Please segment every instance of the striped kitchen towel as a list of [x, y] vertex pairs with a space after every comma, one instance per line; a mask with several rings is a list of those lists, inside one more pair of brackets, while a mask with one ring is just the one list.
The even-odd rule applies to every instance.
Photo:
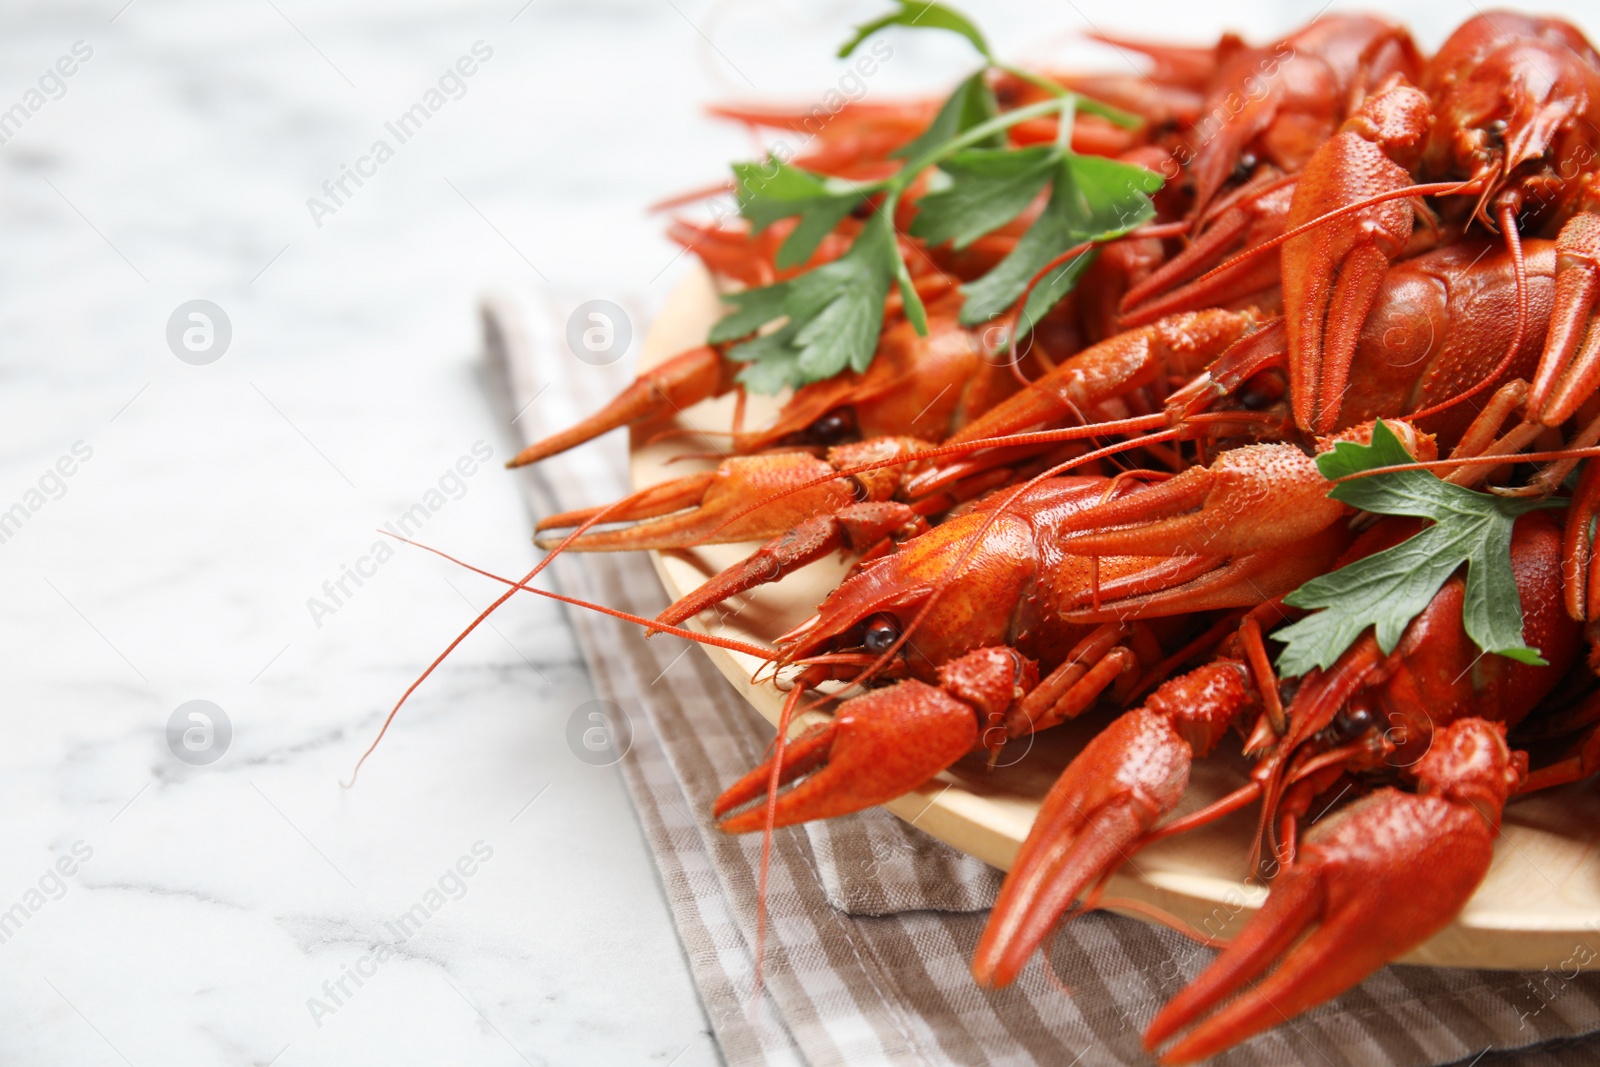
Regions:
[[[637, 627], [575, 609], [570, 616], [598, 692], [632, 735], [620, 767], [650, 843], [689, 963], [725, 1060], [732, 1064], [1150, 1064], [1138, 1037], [1157, 1007], [1200, 971], [1213, 954], [1171, 930], [1100, 912], [1064, 925], [1045, 960], [1033, 962], [1011, 989], [979, 990], [967, 968], [999, 881], [998, 872], [943, 845], [879, 809], [775, 834], [759, 1002], [754, 957], [760, 836], [724, 836], [708, 814], [720, 789], [761, 760], [774, 732], [691, 643], [665, 635], [645, 641]], [[1217, 1058], [1226, 1067], [1477, 1064], [1559, 1065], [1600, 1062], [1600, 1015], [1600, 976], [1389, 967], [1338, 999]], [[566, 347], [561, 301], [494, 297], [483, 305], [489, 388], [521, 446], [594, 410], [627, 382], [629, 360], [601, 367], [575, 359]], [[534, 515], [607, 502], [627, 492], [623, 434], [614, 434], [528, 470], [524, 485]], [[649, 617], [667, 600], [649, 560], [633, 553], [558, 558], [552, 577], [565, 593]]]

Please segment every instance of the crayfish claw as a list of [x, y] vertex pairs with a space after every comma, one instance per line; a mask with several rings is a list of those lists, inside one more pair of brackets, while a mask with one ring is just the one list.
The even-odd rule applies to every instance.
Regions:
[[[541, 529], [588, 519], [604, 510], [603, 520], [651, 519], [636, 526], [585, 534], [567, 547], [574, 551], [667, 550], [697, 545], [769, 539], [789, 530], [817, 513], [830, 513], [855, 502], [855, 487], [829, 463], [802, 451], [731, 457], [714, 471], [693, 475], [638, 492], [621, 505], [547, 518], [539, 524]], [[553, 547], [560, 538], [542, 538], [540, 547]], [[769, 501], [758, 508], [752, 504]]]
[[[782, 786], [803, 778], [793, 788], [777, 797], [774, 825], [779, 827], [856, 812], [888, 801], [919, 787], [972, 750], [979, 740], [978, 720], [971, 706], [940, 688], [912, 679], [844, 701], [831, 721], [813, 727], [787, 746], [777, 782]], [[763, 830], [768, 812], [765, 803], [741, 810], [765, 794], [771, 780], [773, 762], [770, 758], [723, 793], [713, 809], [722, 830], [731, 834]]]
[[1073, 903], [1106, 872], [1118, 865], [1127, 852], [1150, 828], [1154, 812], [1133, 792], [1113, 798], [1087, 815], [1063, 812], [1059, 803], [1048, 821], [1042, 809], [1034, 830], [1044, 829], [1039, 845], [1020, 854], [996, 906], [973, 960], [972, 971], [977, 984], [991, 988], [1003, 987], [1012, 981]]
[[818, 515], [801, 523], [674, 602], [657, 617], [659, 621], [674, 626], [741, 593], [779, 579], [798, 568], [839, 550], [862, 552], [899, 532], [913, 533], [926, 528], [926, 522], [909, 507], [889, 500], [847, 506], [835, 514]]
[[1143, 326], [1114, 335], [1066, 359], [1053, 370], [990, 409], [948, 439], [950, 445], [1015, 433], [1035, 426], [1052, 424], [1095, 412], [1101, 404], [1153, 383], [1168, 373], [1196, 374], [1257, 324], [1256, 312], [1210, 308], [1198, 311], [1184, 311]]
[[1061, 546], [1067, 553], [1081, 555], [1223, 555], [1275, 548], [1318, 534], [1349, 512], [1345, 505], [1331, 498], [1313, 459], [1293, 445], [1263, 444], [1238, 447], [1222, 454], [1210, 467], [1192, 467], [1165, 481], [1081, 511], [1067, 522]]
[[710, 346], [700, 346], [689, 350], [640, 375], [604, 408], [573, 426], [529, 446], [506, 464], [512, 468], [528, 465], [568, 450], [614, 429], [671, 413], [732, 389], [732, 370], [737, 369]]
[[[1153, 1019], [1143, 1038], [1152, 1051], [1231, 996], [1239, 994], [1165, 1052], [1161, 1064], [1199, 1061], [1338, 995], [1434, 935], [1459, 914], [1489, 869], [1503, 803], [1522, 777], [1518, 762], [1505, 744], [1503, 727], [1477, 719], [1462, 719], [1435, 735], [1435, 745], [1418, 765], [1419, 794], [1386, 787], [1361, 798], [1308, 832], [1294, 864], [1279, 875], [1260, 911], [1201, 975], [1171, 1000]], [[1281, 958], [1274, 970], [1258, 982], [1251, 982]]]
[[[711, 471], [668, 480], [647, 487], [608, 507], [594, 507], [558, 513], [543, 517], [536, 523], [535, 532], [542, 533], [548, 530], [572, 528], [593, 520], [608, 522], [638, 522], [661, 517], [696, 505], [700, 502], [711, 482]], [[551, 547], [556, 541], [547, 544], [541, 539], [541, 547]]]
[[1593, 529], [1596, 518], [1600, 513], [1600, 462], [1585, 465], [1570, 503], [1564, 529], [1562, 556], [1564, 594], [1569, 617], [1578, 622], [1594, 623], [1600, 619], [1600, 556], [1595, 550]]
[[[742, 832], [761, 828], [761, 809], [755, 809], [742, 820], [738, 817], [724, 820], [724, 816], [745, 806], [765, 793], [771, 781], [772, 760], [768, 759], [742, 777], [719, 796], [713, 807], [713, 816], [721, 821], [721, 828], [728, 832]], [[784, 786], [825, 764], [837, 730], [836, 720], [813, 726], [786, 746], [784, 765], [779, 775], [778, 786]], [[786, 797], [780, 799], [780, 813], [776, 825], [788, 825], [783, 817]], [[750, 816], [757, 816], [756, 824], [746, 826]]]
[[[1351, 216], [1294, 237], [1282, 246], [1282, 282], [1291, 357], [1291, 392], [1296, 420], [1303, 429], [1326, 433], [1337, 427], [1362, 325], [1375, 302], [1389, 262], [1401, 255], [1412, 233], [1414, 209], [1402, 199], [1365, 207]], [[1398, 83], [1370, 97], [1308, 161], [1298, 181], [1287, 222], [1291, 231], [1379, 193], [1395, 192], [1414, 184], [1406, 167], [1419, 153], [1430, 122], [1428, 96], [1407, 85]]]
[[975, 953], [972, 969], [978, 984], [998, 988], [1012, 981], [1073, 902], [1121, 864], [1158, 822], [1178, 805], [1187, 787], [1193, 756], [1206, 754], [1237, 717], [1256, 703], [1246, 669], [1238, 661], [1221, 660], [1163, 684], [1142, 707], [1125, 713], [1094, 738], [1063, 772], [1045, 799], [1009, 873]]
[[1171, 258], [1126, 292], [1119, 306], [1118, 323], [1124, 330], [1143, 325], [1169, 314], [1210, 306], [1234, 306], [1253, 297], [1270, 307], [1272, 292], [1279, 283], [1278, 255], [1257, 255], [1212, 272], [1232, 252], [1252, 249], [1278, 237], [1283, 231], [1294, 189], [1291, 183], [1243, 204], [1229, 207], [1181, 252]]

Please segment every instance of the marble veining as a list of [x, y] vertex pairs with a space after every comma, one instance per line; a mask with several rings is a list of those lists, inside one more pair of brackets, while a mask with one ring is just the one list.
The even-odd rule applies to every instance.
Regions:
[[[425, 503], [419, 537], [500, 573], [523, 573], [534, 557], [516, 481], [500, 469], [513, 437], [481, 391], [474, 302], [487, 287], [515, 293], [556, 322], [588, 298], [654, 309], [687, 266], [643, 205], [722, 176], [724, 162], [756, 151], [745, 131], [706, 120], [701, 105], [724, 99], [810, 100], [837, 78], [829, 47], [877, 3], [818, 6], [677, 0], [396, 1], [14, 0], [0, 10], [0, 110], [19, 100], [80, 41], [93, 55], [0, 143], [0, 523], [0, 701], [6, 727], [0, 767], [0, 1061], [8, 1064], [713, 1063], [718, 1060], [650, 860], [615, 769], [586, 766], [566, 747], [566, 717], [593, 695], [563, 615], [546, 601], [514, 600], [416, 694], [352, 789], [341, 788], [397, 695], [498, 587], [411, 548], [373, 559], [378, 528]], [[330, 213], [307, 208], [465, 54], [493, 56]], [[1074, 54], [1072, 11], [969, 2], [1001, 47], [1020, 57]], [[868, 95], [942, 84], [966, 59], [959, 42], [902, 39]], [[1215, 34], [1223, 15], [1168, 1], [1141, 17], [1108, 0], [1083, 0], [1083, 15], [1109, 31]], [[233, 730], [225, 755], [206, 766], [180, 761], [169, 744], [168, 717], [196, 698], [220, 706]], [[214, 363], [183, 362], [168, 343], [169, 318], [193, 299], [222, 308], [232, 340]], [[1253, 2], [1230, 7], [1229, 20], [1280, 29], [1310, 10]], [[575, 415], [546, 399], [524, 416], [552, 429]], [[440, 481], [466, 455], [482, 459], [470, 477]]]

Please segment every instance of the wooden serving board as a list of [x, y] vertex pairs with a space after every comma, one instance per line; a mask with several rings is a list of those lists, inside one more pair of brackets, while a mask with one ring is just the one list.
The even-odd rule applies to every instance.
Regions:
[[[1518, 801], [1508, 808], [1493, 867], [1482, 887], [1456, 922], [1404, 959], [1407, 963], [1536, 970], [1569, 962], [1582, 943], [1600, 946], [1600, 793], [1591, 782]], [[995, 770], [972, 756], [919, 790], [887, 805], [889, 810], [958, 849], [1007, 870], [1032, 822], [1040, 800], [1066, 763], [1107, 720], [1100, 714], [1007, 746]], [[1252, 808], [1190, 833], [1167, 839], [1139, 853], [1109, 885], [1107, 894], [1154, 904], [1213, 936], [1233, 937], [1266, 896], [1263, 884], [1243, 880], [1257, 812]], [[702, 619], [689, 624], [699, 630], [763, 644], [808, 617], [845, 574], [849, 562], [830, 557], [731, 603], [739, 611], [711, 627]], [[639, 363], [644, 368], [700, 343], [721, 309], [710, 275], [699, 270], [675, 291], [645, 339]], [[688, 452], [711, 451], [725, 438], [675, 436], [649, 443], [664, 427], [658, 424], [634, 431], [630, 476], [636, 489], [711, 466], [707, 461], [667, 461]], [[666, 588], [676, 599], [756, 547], [736, 544], [651, 554]], [[1195, 763], [1189, 797], [1179, 813], [1199, 807], [1243, 783], [1246, 763], [1226, 741], [1223, 753]], [[750, 683], [760, 661], [743, 654], [705, 645], [703, 649], [764, 718], [776, 723], [783, 695], [769, 682]], [[732, 396], [691, 407], [673, 421], [678, 427], [726, 431], [732, 423]], [[778, 407], [770, 398], [751, 397], [745, 425], [759, 428]]]

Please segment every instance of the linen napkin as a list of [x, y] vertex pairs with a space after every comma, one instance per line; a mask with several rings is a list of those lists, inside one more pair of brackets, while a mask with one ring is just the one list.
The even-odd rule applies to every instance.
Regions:
[[[1108, 913], [1090, 913], [1063, 926], [1047, 954], [1004, 991], [977, 988], [967, 968], [998, 885], [999, 872], [942, 844], [880, 809], [778, 832], [773, 841], [759, 1000], [755, 961], [760, 835], [728, 836], [715, 829], [709, 810], [720, 790], [763, 758], [774, 732], [690, 642], [667, 635], [645, 640], [637, 627], [576, 608], [568, 613], [599, 693], [631, 728], [631, 742], [619, 765], [654, 856], [685, 952], [724, 1057], [729, 1064], [1151, 1064], [1138, 1036], [1158, 1007], [1205, 967], [1214, 954], [1173, 931]], [[1600, 1013], [1600, 976], [1391, 966], [1333, 1001], [1216, 1058], [1223, 1067], [1475, 1064], [1561, 1065], [1600, 1062]], [[488, 297], [482, 308], [488, 389], [521, 447], [595, 410], [631, 379], [631, 359], [596, 367], [568, 349], [562, 312], [574, 303], [546, 293]], [[527, 470], [524, 485], [533, 516], [609, 502], [627, 492], [625, 434], [615, 433]], [[655, 571], [643, 554], [563, 555], [547, 573], [566, 594], [651, 617], [668, 603]], [[1600, 931], [1586, 941], [1600, 952]]]

